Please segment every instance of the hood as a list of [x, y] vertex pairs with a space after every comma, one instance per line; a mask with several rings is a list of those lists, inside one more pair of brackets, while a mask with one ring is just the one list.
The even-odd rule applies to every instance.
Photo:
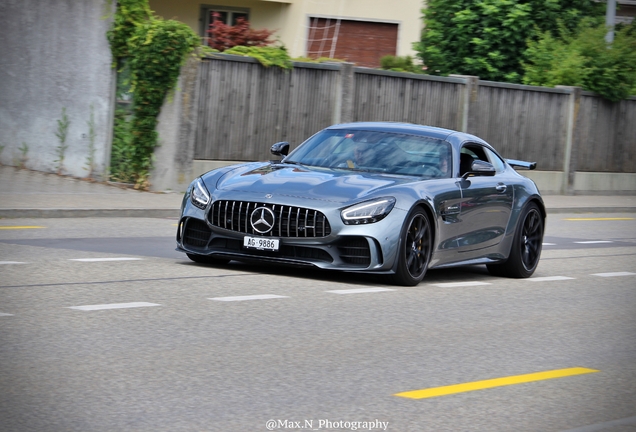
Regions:
[[241, 166], [223, 175], [213, 187], [222, 192], [238, 192], [277, 196], [284, 196], [342, 203], [361, 199], [372, 194], [376, 196], [383, 190], [398, 185], [415, 181], [411, 177], [393, 176], [360, 172], [351, 172], [342, 170], [267, 163], [268, 164], [250, 164]]

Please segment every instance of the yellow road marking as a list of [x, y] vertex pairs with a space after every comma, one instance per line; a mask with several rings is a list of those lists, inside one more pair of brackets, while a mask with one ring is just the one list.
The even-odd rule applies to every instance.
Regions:
[[0, 230], [27, 229], [36, 229], [45, 228], [47, 227], [41, 226], [0, 226]]
[[614, 218], [610, 217], [606, 217], [604, 218], [566, 218], [563, 220], [572, 221], [617, 221], [634, 220], [634, 218], [628, 217], [618, 217]]
[[403, 392], [395, 394], [394, 396], [416, 399], [421, 399], [485, 389], [490, 388], [545, 380], [570, 376], [599, 372], [598, 370], [580, 367], [570, 368], [548, 371], [527, 374], [472, 382], [432, 388]]

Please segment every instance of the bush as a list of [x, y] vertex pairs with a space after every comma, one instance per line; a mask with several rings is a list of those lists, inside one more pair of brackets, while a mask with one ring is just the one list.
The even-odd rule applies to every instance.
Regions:
[[635, 24], [617, 29], [613, 43], [609, 46], [604, 39], [607, 32], [605, 25], [596, 25], [590, 21], [585, 21], [573, 32], [561, 26], [556, 37], [549, 32], [542, 33], [537, 41], [530, 41], [526, 53], [526, 60], [523, 64], [524, 72], [523, 82], [526, 84], [552, 87], [558, 85], [579, 86], [586, 90], [592, 91], [611, 101], [618, 101], [636, 93], [636, 37]]
[[272, 44], [276, 41], [270, 39], [274, 32], [269, 30], [255, 30], [250, 27], [249, 22], [242, 18], [238, 18], [236, 25], [232, 26], [226, 24], [219, 20], [220, 15], [215, 12], [213, 16], [213, 23], [210, 24], [210, 28], [207, 33], [210, 35], [209, 46], [221, 52], [237, 46], [245, 46], [264, 47]]
[[395, 71], [400, 72], [423, 73], [422, 65], [417, 65], [413, 63], [413, 58], [410, 56], [396, 56], [388, 55], [381, 58], [381, 69]]
[[486, 80], [514, 82], [520, 82], [523, 74], [521, 63], [528, 39], [533, 39], [537, 31], [542, 32], [554, 30], [557, 26], [557, 19], [561, 19], [562, 25], [573, 30], [583, 17], [603, 17], [605, 5], [589, 0], [428, 0], [426, 9], [423, 9], [425, 25], [420, 43], [414, 44], [414, 48], [427, 67], [427, 73], [435, 75], [447, 75], [451, 74], [474, 75]]
[[245, 46], [236, 46], [225, 51], [224, 53], [238, 55], [247, 56], [257, 59], [264, 67], [277, 66], [286, 69], [290, 69], [293, 67], [291, 59], [284, 47], [267, 47]]

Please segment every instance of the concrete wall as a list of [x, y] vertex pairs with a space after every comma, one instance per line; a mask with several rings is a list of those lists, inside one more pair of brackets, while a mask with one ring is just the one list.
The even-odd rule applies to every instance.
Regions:
[[636, 195], [636, 173], [616, 173], [594, 172], [577, 172], [573, 173], [573, 183], [570, 189], [565, 194], [562, 186], [566, 181], [564, 171], [534, 171], [518, 170], [519, 173], [533, 180], [537, 185], [542, 194], [547, 194], [556, 195], [560, 194], [573, 195]]
[[194, 156], [195, 133], [197, 124], [198, 112], [197, 108], [199, 83], [198, 76], [199, 62], [197, 58], [189, 57], [187, 63], [182, 67], [178, 83], [174, 92], [165, 99], [158, 120], [157, 131], [159, 144], [154, 153], [154, 160], [153, 169], [150, 176], [150, 189], [154, 191], [169, 191], [184, 192], [191, 181], [196, 177], [192, 172], [192, 163]]
[[86, 168], [89, 151], [89, 126], [90, 112], [93, 105], [95, 132], [95, 164], [97, 173], [102, 175], [109, 157], [112, 126], [113, 74], [110, 50], [106, 36], [112, 18], [106, 16], [116, 2], [105, 0], [1, 0], [0, 5], [0, 121], [0, 146], [4, 146], [0, 156], [0, 163], [7, 165], [18, 165], [23, 155], [19, 148], [27, 145], [25, 166], [30, 169], [53, 172], [58, 170], [56, 148], [61, 144], [55, 134], [64, 107], [70, 122], [62, 173], [85, 178], [89, 172]]

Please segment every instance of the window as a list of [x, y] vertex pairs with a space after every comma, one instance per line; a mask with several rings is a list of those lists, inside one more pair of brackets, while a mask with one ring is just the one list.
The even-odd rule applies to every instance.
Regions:
[[381, 57], [388, 55], [396, 55], [398, 36], [398, 23], [357, 21], [334, 18], [309, 17], [306, 52], [308, 57], [313, 58], [327, 57], [340, 59], [355, 63], [359, 66], [370, 67], [379, 67]]
[[210, 36], [207, 32], [214, 20], [214, 14], [216, 13], [220, 16], [217, 18], [225, 24], [234, 26], [239, 18], [244, 18], [247, 22], [249, 19], [249, 9], [245, 8], [230, 8], [221, 6], [203, 5], [201, 8], [201, 28], [200, 30], [201, 34], [204, 38], [208, 38]]
[[501, 172], [505, 170], [505, 164], [498, 155], [486, 147], [478, 144], [467, 144], [460, 150], [460, 175], [464, 174], [469, 170], [473, 160], [480, 160], [491, 163], [494, 167], [497, 173]]
[[498, 155], [494, 153], [494, 152], [487, 148], [485, 148], [486, 155], [488, 156], [489, 161], [494, 167], [497, 173], [501, 172], [505, 170], [505, 164]]

